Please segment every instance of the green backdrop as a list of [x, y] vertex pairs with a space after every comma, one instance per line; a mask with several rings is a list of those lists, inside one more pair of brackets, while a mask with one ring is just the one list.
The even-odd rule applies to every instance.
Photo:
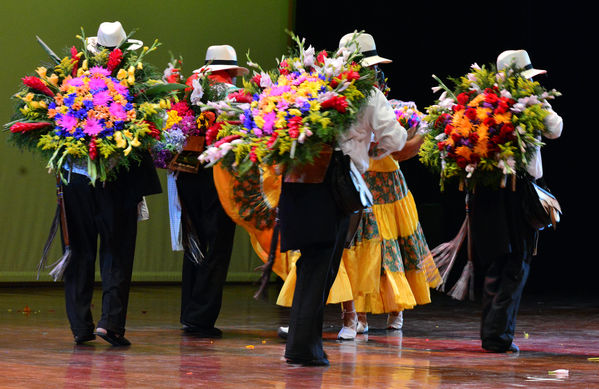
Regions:
[[[229, 0], [207, 1], [203, 0], [85, 1], [66, 0], [55, 2], [36, 0], [2, 0], [0, 7], [0, 51], [2, 58], [0, 80], [0, 122], [8, 122], [11, 112], [10, 96], [17, 91], [21, 77], [33, 72], [47, 57], [35, 40], [37, 34], [62, 57], [63, 50], [77, 43], [75, 36], [83, 26], [87, 36], [94, 36], [101, 21], [121, 21], [126, 31], [138, 29], [133, 38], [150, 43], [157, 37], [163, 45], [148, 57], [148, 61], [162, 69], [167, 65], [171, 53], [184, 59], [183, 74], [188, 75], [203, 62], [208, 45], [229, 44], [235, 47], [240, 64], [246, 64], [246, 53], [251, 49], [251, 59], [266, 68], [276, 65], [275, 58], [286, 52], [288, 37], [284, 30], [293, 28], [294, 0]], [[21, 152], [7, 143], [5, 133], [0, 136], [0, 282], [35, 281], [35, 271], [55, 208], [55, 179], [44, 170], [44, 162], [28, 152]], [[165, 173], [160, 171], [164, 193], [147, 198], [151, 219], [139, 224], [133, 279], [137, 281], [180, 281], [182, 253], [171, 251], [168, 217]], [[259, 275], [252, 271], [260, 262], [253, 252], [247, 235], [243, 229], [237, 228], [228, 281], [255, 281]], [[57, 236], [50, 258], [55, 259], [60, 256], [60, 240]], [[51, 280], [44, 272], [39, 281]]]

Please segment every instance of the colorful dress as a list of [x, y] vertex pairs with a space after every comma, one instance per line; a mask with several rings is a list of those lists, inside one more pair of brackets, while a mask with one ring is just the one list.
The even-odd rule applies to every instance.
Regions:
[[[412, 308], [416, 305], [430, 303], [430, 289], [441, 283], [441, 278], [435, 265], [420, 225], [414, 200], [397, 162], [389, 156], [379, 160], [371, 159], [369, 168], [364, 177], [373, 195], [375, 203], [372, 208], [365, 210], [353, 247], [345, 250], [338, 274], [329, 295], [327, 303], [337, 303], [354, 300], [357, 312], [384, 313], [401, 311]], [[278, 305], [291, 306], [295, 284], [294, 259], [277, 300]]]

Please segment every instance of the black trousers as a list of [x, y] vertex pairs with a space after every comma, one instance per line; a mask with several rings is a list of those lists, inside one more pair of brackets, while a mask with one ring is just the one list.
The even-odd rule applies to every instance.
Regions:
[[302, 252], [296, 264], [297, 278], [290, 315], [289, 330], [286, 345], [285, 358], [302, 363], [321, 365], [327, 365], [328, 361], [323, 349], [322, 338], [322, 331], [324, 311], [329, 292], [338, 271], [344, 247], [350, 217], [340, 211], [332, 197], [330, 189], [330, 168], [322, 184], [283, 183], [279, 207], [279, 212], [281, 231], [281, 250], [298, 249]]
[[[177, 180], [177, 186], [182, 207], [183, 217], [189, 218], [197, 235], [199, 246], [205, 258], [198, 265], [189, 258], [190, 254], [187, 250], [184, 254], [182, 273], [181, 313], [180, 320], [182, 324], [203, 328], [213, 328], [221, 310], [223, 289], [226, 279], [232, 251], [235, 229], [235, 224], [225, 212], [220, 203], [213, 178], [212, 168], [201, 168], [197, 174], [179, 173]], [[191, 233], [184, 228], [185, 235]]]
[[72, 256], [64, 275], [66, 310], [73, 334], [79, 336], [91, 334], [95, 328], [90, 308], [94, 286], [96, 254], [98, 247], [98, 235], [100, 238], [99, 256], [102, 285], [102, 314], [96, 326], [124, 335], [137, 229], [137, 203], [125, 196], [120, 186], [113, 182], [104, 184], [97, 182], [95, 187], [91, 186], [88, 178], [78, 174], [72, 174], [69, 184], [64, 187], [64, 197], [70, 245]]
[[506, 352], [513, 342], [517, 315], [523, 290], [529, 274], [530, 265], [529, 258], [525, 258], [521, 255], [508, 254], [492, 260], [484, 274], [482, 300], [482, 313], [480, 334], [483, 348], [493, 351]]

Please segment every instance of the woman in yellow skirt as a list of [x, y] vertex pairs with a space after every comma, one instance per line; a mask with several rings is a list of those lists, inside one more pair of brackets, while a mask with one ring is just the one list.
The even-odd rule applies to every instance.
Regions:
[[[378, 314], [387, 313], [387, 329], [401, 329], [403, 324], [402, 310], [430, 302], [430, 288], [438, 286], [442, 281], [435, 265], [420, 224], [414, 198], [409, 190], [396, 158], [404, 160], [415, 155], [414, 151], [407, 150], [401, 155], [388, 156], [379, 160], [371, 159], [369, 170], [363, 175], [373, 195], [375, 204], [363, 217], [361, 225], [357, 233], [355, 244], [344, 252], [343, 262], [352, 287], [353, 300], [343, 302], [343, 311], [344, 325], [338, 336], [341, 339], [354, 339], [357, 333], [368, 332], [366, 313]], [[416, 152], [420, 144], [419, 135], [415, 135], [414, 147]]]

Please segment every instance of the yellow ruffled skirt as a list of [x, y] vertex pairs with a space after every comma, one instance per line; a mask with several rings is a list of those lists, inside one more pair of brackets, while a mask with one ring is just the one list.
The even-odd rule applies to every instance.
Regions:
[[[395, 312], [411, 308], [418, 304], [430, 303], [430, 288], [440, 285], [441, 279], [432, 257], [419, 222], [416, 207], [411, 193], [408, 189], [398, 164], [391, 156], [378, 160], [371, 160], [369, 170], [365, 173], [364, 177], [374, 197], [375, 203], [371, 209], [365, 210], [361, 223], [356, 234], [356, 240], [351, 248], [345, 250], [337, 277], [331, 289], [327, 303], [336, 303], [353, 300], [358, 312], [382, 313]], [[295, 284], [295, 262], [298, 258], [294, 258], [291, 263], [291, 267], [277, 301], [278, 305], [291, 306]]]

